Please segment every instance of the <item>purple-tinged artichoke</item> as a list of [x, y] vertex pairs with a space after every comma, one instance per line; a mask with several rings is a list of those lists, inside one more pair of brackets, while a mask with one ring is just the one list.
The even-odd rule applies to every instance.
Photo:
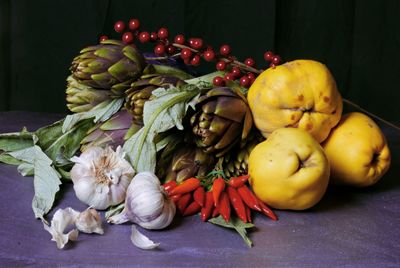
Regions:
[[216, 157], [220, 157], [226, 153], [236, 144], [246, 139], [252, 127], [252, 116], [246, 98], [240, 91], [233, 88], [225, 87], [218, 87], [210, 90], [200, 97], [196, 105], [196, 113], [191, 117], [190, 122], [194, 136], [194, 140], [199, 148], [201, 148], [207, 153], [213, 153]]

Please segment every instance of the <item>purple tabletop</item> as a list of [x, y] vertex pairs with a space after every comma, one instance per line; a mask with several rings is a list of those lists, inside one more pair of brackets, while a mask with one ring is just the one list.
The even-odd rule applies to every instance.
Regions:
[[[140, 250], [130, 243], [131, 224], [117, 225], [108, 225], [104, 221], [105, 235], [79, 234], [78, 241], [68, 244], [64, 250], [59, 250], [39, 220], [35, 220], [31, 207], [31, 202], [33, 195], [33, 177], [22, 177], [14, 166], [0, 164], [0, 267], [28, 266], [109, 267], [123, 266], [136, 267], [331, 267], [400, 267], [400, 191], [399, 168], [400, 132], [388, 127], [382, 126], [392, 152], [392, 166], [388, 173], [375, 185], [366, 189], [339, 188], [330, 186], [325, 196], [314, 208], [302, 212], [276, 211], [280, 221], [275, 222], [262, 215], [255, 215], [254, 220], [255, 228], [248, 233], [254, 244], [254, 248], [248, 248], [239, 235], [232, 231], [201, 221], [198, 215], [182, 218], [177, 216], [171, 226], [161, 231], [139, 230], [154, 241], [161, 243], [159, 249], [151, 251]], [[62, 118], [64, 115], [23, 112], [0, 112], [0, 133], [18, 131], [23, 127], [33, 130]], [[76, 198], [71, 184], [64, 184], [55, 207], [50, 213], [48, 219], [59, 208], [71, 207], [77, 210], [83, 210], [87, 207]]]

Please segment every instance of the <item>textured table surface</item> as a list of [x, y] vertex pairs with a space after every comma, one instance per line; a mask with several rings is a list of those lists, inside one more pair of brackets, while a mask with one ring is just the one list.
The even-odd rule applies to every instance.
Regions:
[[[383, 126], [383, 130], [388, 140], [392, 153], [392, 165], [390, 170], [378, 184], [367, 189], [356, 189], [331, 187], [318, 205], [309, 210], [300, 212], [276, 211], [280, 221], [274, 222], [261, 215], [257, 215], [254, 220], [256, 227], [249, 234], [254, 243], [254, 248], [248, 248], [237, 233], [208, 223], [201, 222], [198, 215], [184, 218], [177, 217], [168, 229], [160, 231], [140, 230], [152, 240], [161, 243], [159, 250], [149, 251], [140, 250], [130, 243], [130, 225], [109, 225], [104, 222], [105, 232], [104, 236], [80, 234], [77, 241], [67, 245], [64, 250], [58, 250], [39, 220], [35, 220], [30, 206], [33, 195], [33, 181], [31, 177], [22, 177], [14, 166], [0, 164], [0, 267], [30, 266], [107, 267], [135, 266], [146, 267], [290, 267], [400, 267], [400, 181], [399, 174], [400, 132]], [[60, 119], [62, 115], [21, 112], [0, 112], [0, 133], [18, 131], [25, 125], [31, 131]], [[85, 207], [75, 196], [71, 185], [66, 184], [61, 187], [62, 194], [55, 208], [71, 207], [82, 211]], [[56, 212], [54, 208], [48, 216]]]

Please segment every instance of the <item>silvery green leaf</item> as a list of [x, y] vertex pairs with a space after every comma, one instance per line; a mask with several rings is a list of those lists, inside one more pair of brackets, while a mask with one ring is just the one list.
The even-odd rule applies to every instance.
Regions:
[[9, 153], [15, 158], [33, 165], [34, 169], [34, 190], [35, 194], [32, 203], [32, 208], [34, 212], [36, 218], [41, 218], [42, 220], [45, 214], [47, 214], [53, 205], [55, 198], [56, 193], [59, 191], [59, 186], [61, 183], [60, 178], [60, 174], [54, 169], [52, 160], [43, 152], [39, 146], [35, 145], [34, 146], [21, 150]]
[[193, 98], [197, 99], [201, 89], [193, 85], [185, 85], [178, 88], [168, 88], [170, 89], [159, 88], [153, 91], [155, 98], [145, 103], [143, 116], [144, 120], [144, 125], [141, 129], [125, 142], [124, 149], [131, 164], [137, 172], [148, 171], [154, 172], [156, 164], [156, 145], [154, 141], [157, 134], [164, 132], [175, 127], [179, 129], [183, 129], [182, 120], [185, 115], [189, 105]]
[[87, 132], [94, 124], [91, 120], [87, 119], [77, 123], [75, 126], [69, 129], [65, 132], [56, 132], [62, 135], [52, 137], [51, 139], [47, 138], [46, 135], [38, 136], [39, 140], [38, 144], [42, 146], [42, 139], [45, 138], [52, 143], [47, 142], [48, 147], [44, 150], [47, 155], [52, 159], [54, 163], [61, 166], [69, 164], [69, 160], [79, 149], [81, 145], [80, 143], [87, 133]]
[[254, 224], [250, 223], [245, 223], [241, 221], [238, 217], [231, 217], [230, 221], [226, 222], [221, 216], [219, 216], [209, 220], [211, 223], [222, 226], [228, 228], [235, 229], [243, 239], [247, 246], [252, 247], [252, 242], [247, 235], [247, 233], [246, 229], [254, 227]]
[[19, 150], [29, 147], [33, 146], [32, 133], [29, 132], [25, 130], [23, 130], [20, 132], [8, 133], [0, 134], [0, 151], [4, 151], [7, 152]]
[[23, 176], [33, 176], [34, 174], [34, 165], [32, 163], [28, 163], [22, 162], [17, 168], [18, 172]]
[[95, 123], [99, 122], [103, 122], [107, 120], [118, 111], [119, 111], [122, 106], [124, 99], [120, 97], [119, 99], [107, 100], [97, 105], [90, 110], [86, 112], [77, 113], [67, 116], [64, 121], [62, 128], [62, 132], [66, 132], [75, 126], [79, 122], [86, 119], [93, 118], [93, 122]]
[[111, 207], [106, 211], [105, 215], [105, 219], [107, 220], [111, 217], [113, 216], [121, 213], [125, 206], [124, 202], [123, 204], [122, 202], [121, 204]]
[[217, 76], [219, 76], [224, 77], [225, 73], [226, 72], [219, 71], [215, 71], [217, 72], [210, 73], [203, 76], [198, 77], [190, 79], [185, 80], [186, 83], [196, 85], [203, 84], [207, 84], [208, 86], [212, 86], [213, 82], [213, 79]]

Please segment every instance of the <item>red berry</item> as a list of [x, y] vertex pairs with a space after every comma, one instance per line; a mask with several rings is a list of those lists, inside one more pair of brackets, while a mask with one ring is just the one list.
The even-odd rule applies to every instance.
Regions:
[[125, 23], [122, 21], [117, 21], [114, 25], [114, 30], [119, 33], [122, 33], [125, 29]]
[[150, 34], [150, 40], [154, 42], [155, 41], [157, 40], [157, 33], [153, 32]]
[[175, 36], [174, 41], [176, 43], [182, 45], [185, 43], [185, 38], [184, 36], [180, 34], [180, 35]]
[[133, 42], [134, 36], [132, 32], [125, 32], [122, 36], [122, 38], [121, 38], [123, 42], [128, 44]]
[[200, 64], [200, 60], [201, 60], [200, 56], [196, 54], [197, 55], [194, 55], [190, 62], [191, 65], [196, 66]]
[[157, 55], [163, 55], [165, 52], [165, 46], [163, 44], [159, 44], [157, 45], [156, 45], [154, 49], [154, 53]]
[[138, 29], [140, 25], [140, 23], [138, 19], [132, 19], [130, 20], [128, 25], [130, 30], [134, 30], [133, 31]]
[[231, 72], [235, 77], [239, 77], [241, 73], [240, 69], [237, 67], [233, 67]]
[[267, 51], [266, 53], [265, 51], [264, 58], [266, 61], [271, 61], [273, 56], [274, 56], [273, 52], [269, 51]]
[[279, 55], [274, 55], [272, 58], [272, 63], [276, 65], [278, 65], [281, 61], [281, 59]]
[[167, 53], [170, 54], [174, 54], [176, 52], [176, 48], [172, 45], [171, 44], [167, 46]]
[[181, 51], [181, 58], [186, 59], [187, 59], [191, 58], [192, 54], [192, 51], [188, 48], [183, 48]]
[[253, 67], [255, 64], [255, 62], [253, 58], [248, 58], [243, 62], [248, 66]]
[[184, 62], [186, 65], [190, 65], [190, 58], [186, 58], [185, 57]]
[[207, 61], [209, 62], [213, 60], [214, 60], [215, 56], [215, 52], [211, 49], [207, 49], [203, 54], [203, 58]]
[[233, 74], [231, 73], [227, 73], [226, 75], [225, 73], [224, 80], [226, 81], [230, 81], [228, 80], [232, 81], [236, 79], [235, 78]]
[[240, 85], [244, 87], [246, 87], [250, 85], [250, 79], [246, 76], [242, 76], [240, 79]]
[[222, 61], [217, 62], [216, 67], [217, 70], [222, 71], [226, 69], [226, 62], [221, 60]]
[[230, 54], [231, 53], [231, 49], [230, 46], [225, 44], [226, 45], [222, 45], [220, 48], [220, 54], [224, 56], [226, 56]]
[[269, 67], [271, 68], [275, 68], [276, 66], [276, 64], [272, 63], [270, 63]]
[[138, 38], [141, 43], [145, 43], [150, 41], [150, 34], [147, 32], [141, 32], [138, 37]]
[[193, 48], [198, 50], [202, 48], [203, 46], [203, 40], [199, 38], [192, 38], [194, 39], [190, 39], [190, 46]]
[[157, 34], [160, 39], [167, 39], [168, 37], [169, 32], [168, 31], [166, 28], [160, 28], [158, 32], [158, 34]]
[[220, 76], [216, 76], [215, 78], [214, 76], [213, 83], [215, 86], [224, 86], [225, 84], [225, 83], [224, 79]]
[[107, 35], [102, 35], [101, 37], [100, 35], [99, 41], [101, 42], [109, 39]]
[[248, 74], [247, 72], [247, 76], [250, 80], [250, 81], [254, 80], [253, 81], [255, 80], [255, 76], [254, 73], [249, 72]]

